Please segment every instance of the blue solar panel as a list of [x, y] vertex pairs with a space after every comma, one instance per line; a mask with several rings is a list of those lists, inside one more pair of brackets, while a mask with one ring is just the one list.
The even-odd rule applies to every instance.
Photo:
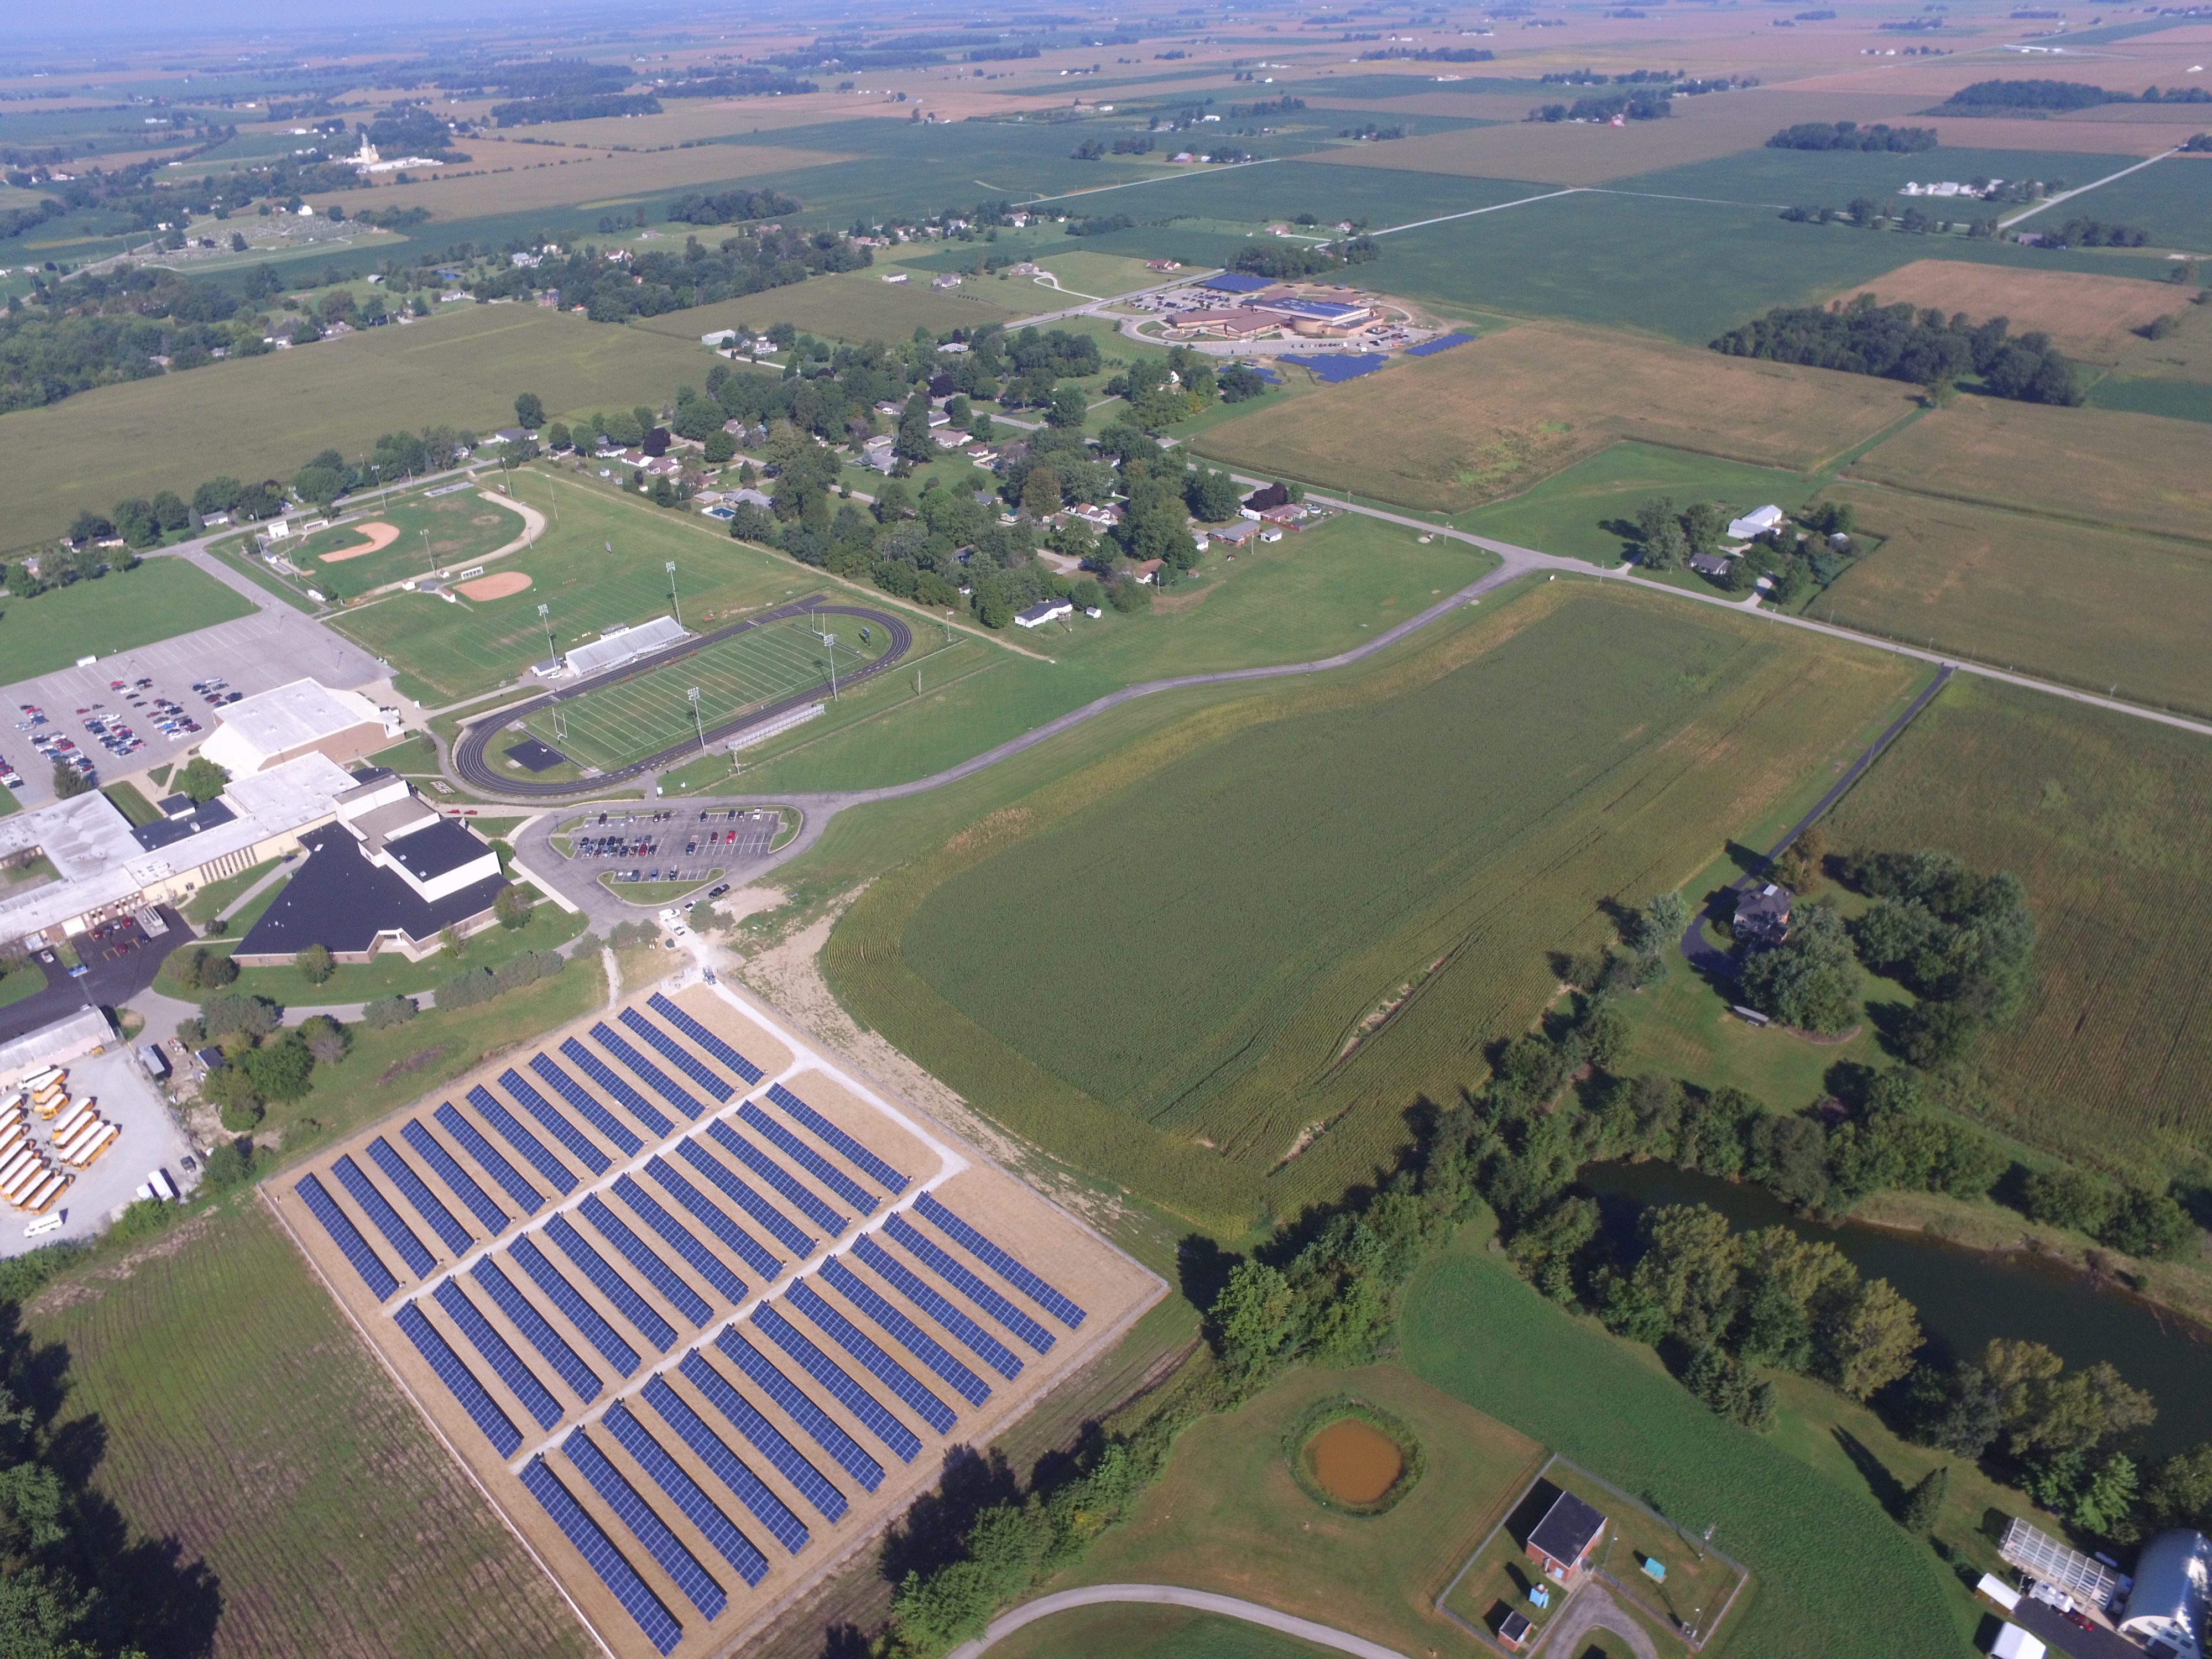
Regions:
[[403, 1137], [456, 1196], [467, 1206], [490, 1234], [496, 1236], [508, 1223], [511, 1218], [438, 1141], [413, 1118], [402, 1129]]
[[586, 1198], [579, 1209], [602, 1235], [678, 1312], [696, 1327], [702, 1327], [710, 1316], [710, 1306], [594, 1194]]
[[[643, 1144], [641, 1139], [544, 1054], [532, 1059], [532, 1068], [591, 1125], [627, 1156], [634, 1156]], [[603, 1171], [606, 1162], [602, 1158], [594, 1173]]]
[[512, 1248], [512, 1255], [546, 1297], [571, 1324], [622, 1376], [634, 1376], [641, 1361], [637, 1353], [561, 1273], [530, 1238], [519, 1238]]
[[1389, 360], [1386, 356], [1369, 354], [1339, 354], [1325, 356], [1285, 355], [1278, 357], [1278, 362], [1307, 368], [1325, 384], [1334, 385], [1376, 371], [1385, 366]]
[[1275, 369], [1264, 364], [1247, 364], [1259, 378], [1274, 385], [1282, 385], [1282, 377]]
[[939, 1202], [932, 1193], [924, 1192], [915, 1206], [915, 1210], [1016, 1289], [1020, 1291], [1071, 1330], [1079, 1328], [1086, 1316], [1083, 1309]]
[[873, 1214], [879, 1200], [782, 1125], [769, 1117], [753, 1102], [746, 1102], [738, 1109], [738, 1118], [801, 1168], [865, 1214]]
[[771, 1204], [760, 1193], [708, 1153], [693, 1139], [678, 1142], [673, 1150], [702, 1176], [801, 1258], [811, 1253], [817, 1242]]
[[556, 1214], [547, 1221], [545, 1232], [585, 1276], [651, 1344], [665, 1353], [676, 1340], [676, 1332], [581, 1236], [563, 1216]]
[[710, 1137], [833, 1237], [843, 1231], [848, 1219], [791, 1174], [782, 1164], [719, 1119], [708, 1126]]
[[936, 1274], [1012, 1332], [1039, 1354], [1048, 1353], [1056, 1340], [1053, 1334], [913, 1225], [902, 1214], [888, 1217], [884, 1231]]
[[1204, 280], [1196, 284], [1201, 289], [1227, 294], [1249, 294], [1261, 291], [1271, 286], [1270, 279], [1238, 272], [1224, 272]]
[[696, 1121], [708, 1109], [704, 1103], [679, 1085], [603, 1022], [596, 1022], [591, 1032], [592, 1039], [686, 1117]]
[[646, 1165], [647, 1172], [685, 1210], [766, 1279], [773, 1279], [781, 1274], [784, 1264], [754, 1237], [732, 1220], [661, 1157], [654, 1155]]
[[475, 1243], [472, 1237], [382, 1135], [369, 1144], [369, 1155], [423, 1221], [435, 1232], [455, 1255], [464, 1253]]
[[737, 1091], [707, 1067], [701, 1060], [638, 1012], [635, 1007], [624, 1007], [619, 1017], [622, 1023], [705, 1090], [717, 1103], [727, 1103]]
[[354, 1268], [379, 1302], [388, 1299], [397, 1289], [398, 1281], [313, 1175], [307, 1175], [295, 1184], [295, 1192]]
[[470, 1300], [455, 1279], [447, 1278], [432, 1293], [437, 1302], [499, 1377], [544, 1429], [552, 1427], [565, 1414], [550, 1391]]
[[795, 1554], [809, 1541], [809, 1529], [674, 1391], [662, 1376], [656, 1376], [645, 1387], [644, 1397], [694, 1452], [763, 1524], [789, 1553]]
[[613, 1188], [632, 1211], [727, 1301], [734, 1304], [744, 1300], [747, 1285], [688, 1229], [650, 1196], [629, 1175], [618, 1176]]
[[985, 1382], [841, 1261], [833, 1258], [824, 1262], [820, 1278], [835, 1287], [881, 1328], [972, 1405], [981, 1406], [988, 1401], [992, 1391]]
[[611, 1164], [605, 1152], [511, 1067], [502, 1073], [500, 1085], [550, 1134], [594, 1175], [602, 1174]]
[[781, 1348], [903, 1462], [910, 1463], [921, 1448], [919, 1437], [778, 1312], [764, 1303], [756, 1305], [751, 1317], [754, 1326]]
[[957, 1420], [952, 1410], [808, 1284], [802, 1282], [793, 1285], [784, 1298], [941, 1434], [950, 1433]]
[[536, 1457], [524, 1468], [521, 1481], [638, 1626], [659, 1654], [667, 1656], [682, 1640], [682, 1627], [590, 1516], [552, 1474], [542, 1457]]
[[521, 1444], [521, 1434], [413, 1301], [399, 1309], [395, 1322], [503, 1459], [513, 1456]]
[[586, 1405], [597, 1399], [604, 1388], [600, 1378], [529, 1302], [495, 1262], [488, 1257], [478, 1261], [471, 1271], [473, 1278], [501, 1311], [579, 1398]]
[[544, 1197], [490, 1143], [448, 1103], [442, 1103], [433, 1115], [435, 1121], [507, 1194], [527, 1214], [534, 1214], [544, 1206]]
[[[731, 1521], [708, 1493], [684, 1470], [624, 1405], [618, 1402], [610, 1407], [603, 1420], [612, 1437], [749, 1585], [757, 1585], [767, 1572], [768, 1560]], [[647, 1388], [648, 1399], [655, 1389], [667, 1391], [667, 1384], [657, 1377]]]
[[876, 1491], [883, 1478], [883, 1468], [802, 1390], [732, 1326], [724, 1329], [715, 1339], [716, 1346], [777, 1406], [823, 1450], [870, 1492]]
[[1020, 1375], [1024, 1364], [1014, 1352], [871, 1237], [865, 1236], [855, 1241], [853, 1253], [872, 1267], [888, 1283], [929, 1316], [1003, 1377], [1011, 1380]]
[[698, 1045], [711, 1056], [738, 1074], [749, 1085], [758, 1083], [763, 1074], [758, 1067], [663, 994], [656, 992], [648, 999], [648, 1006]]
[[768, 1097], [826, 1144], [894, 1194], [902, 1193], [910, 1182], [904, 1176], [779, 1084], [771, 1085]]
[[1407, 355], [1416, 356], [1429, 356], [1474, 341], [1480, 337], [1471, 334], [1454, 332], [1407, 349]]
[[727, 1595], [644, 1499], [590, 1439], [585, 1427], [578, 1426], [562, 1442], [564, 1453], [607, 1505], [629, 1529], [697, 1609], [710, 1621], [727, 1607]]
[[637, 1091], [623, 1079], [573, 1036], [563, 1041], [561, 1052], [656, 1136], [665, 1136], [673, 1129], [673, 1122], [649, 1103]]
[[[834, 1522], [846, 1512], [847, 1501], [773, 1425], [736, 1390], [695, 1349], [680, 1364], [682, 1373], [825, 1517]], [[658, 1376], [647, 1390], [650, 1398], [652, 1387], [666, 1387]]]
[[480, 1085], [471, 1088], [466, 1097], [503, 1139], [556, 1189], [564, 1194], [573, 1191], [577, 1182], [574, 1173], [526, 1128], [487, 1090]]
[[400, 1255], [404, 1262], [418, 1279], [427, 1276], [434, 1267], [434, 1259], [349, 1154], [337, 1160], [332, 1173]]

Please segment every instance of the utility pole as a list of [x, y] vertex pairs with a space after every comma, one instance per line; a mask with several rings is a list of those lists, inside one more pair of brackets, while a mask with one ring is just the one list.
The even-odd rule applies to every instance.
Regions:
[[670, 580], [672, 608], [676, 622], [681, 628], [680, 604], [678, 599], [676, 571], [677, 564], [673, 560], [665, 562], [665, 568]]

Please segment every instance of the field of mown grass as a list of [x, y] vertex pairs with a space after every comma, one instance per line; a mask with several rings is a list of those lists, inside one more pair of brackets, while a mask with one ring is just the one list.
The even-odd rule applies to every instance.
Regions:
[[1061, 1613], [1018, 1632], [998, 1644], [992, 1651], [1006, 1659], [1056, 1659], [1071, 1653], [1115, 1655], [1116, 1659], [1324, 1659], [1331, 1651], [1239, 1620], [1170, 1607], [1109, 1605]]
[[[1559, 583], [1447, 623], [1418, 650], [1292, 691], [1222, 702], [988, 813], [872, 887], [833, 931], [824, 964], [847, 1006], [988, 1113], [1049, 1152], [1212, 1225], [1264, 1200], [1281, 1213], [1374, 1175], [1406, 1139], [1405, 1110], [1481, 1079], [1486, 1043], [1522, 1029], [1555, 991], [1547, 953], [1595, 943], [1611, 927], [1601, 907], [1640, 900], [1705, 868], [1729, 836], [1856, 748], [1863, 726], [1912, 684], [1907, 665], [1846, 649], [1782, 647], [1752, 623], [1685, 613], [1656, 595]], [[1418, 982], [1378, 1033], [1352, 1042], [1388, 999]]]
[[2080, 1160], [2161, 1180], [2212, 1147], [2212, 1010], [2206, 1007], [2204, 933], [2212, 919], [2212, 878], [2204, 866], [2203, 827], [2212, 811], [2212, 741], [2176, 729], [1961, 677], [1911, 726], [1831, 817], [1830, 842], [1839, 848], [1948, 847], [1977, 867], [2010, 869], [2026, 883], [2039, 932], [2033, 986], [2014, 1024], [1990, 1041], [1982, 1079], [1996, 1121], [2030, 1140]]
[[372, 1357], [255, 1197], [246, 1193], [209, 1217], [52, 1288], [27, 1310], [26, 1334], [67, 1354], [65, 1423], [101, 1449], [94, 1480], [137, 1534], [174, 1540], [182, 1562], [203, 1561], [215, 1579], [222, 1609], [213, 1651], [226, 1659], [315, 1654], [583, 1656], [592, 1649], [562, 1600]]
[[164, 556], [144, 560], [137, 568], [50, 589], [34, 599], [0, 598], [0, 675], [11, 683], [68, 666], [87, 654], [106, 656], [252, 614], [251, 602], [182, 556]]

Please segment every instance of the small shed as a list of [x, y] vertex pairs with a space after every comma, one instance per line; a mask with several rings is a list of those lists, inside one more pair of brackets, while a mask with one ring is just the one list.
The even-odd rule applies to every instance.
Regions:
[[2021, 1627], [2007, 1623], [2002, 1626], [1989, 1650], [1992, 1659], [2045, 1659], [2047, 1650], [2043, 1642]]
[[1525, 1547], [1528, 1557], [1553, 1578], [1564, 1583], [1587, 1565], [1607, 1524], [1606, 1516], [1576, 1495], [1563, 1492], [1530, 1533]]
[[1525, 1646], [1533, 1632], [1533, 1623], [1523, 1614], [1516, 1611], [1508, 1613], [1499, 1626], [1497, 1633], [1498, 1643], [1509, 1651], [1519, 1651]]

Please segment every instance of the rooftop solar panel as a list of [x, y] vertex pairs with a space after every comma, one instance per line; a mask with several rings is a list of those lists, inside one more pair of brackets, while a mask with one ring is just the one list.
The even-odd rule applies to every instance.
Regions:
[[[610, 1434], [710, 1544], [749, 1585], [757, 1585], [769, 1566], [765, 1557], [739, 1530], [707, 1492], [676, 1462], [625, 1406], [618, 1402], [611, 1407], [603, 1419]], [[665, 1389], [668, 1385], [656, 1377], [647, 1390]]]
[[513, 1456], [521, 1445], [521, 1434], [413, 1301], [409, 1301], [397, 1313], [395, 1322], [503, 1459]]
[[938, 1276], [1013, 1333], [1040, 1355], [1048, 1352], [1057, 1340], [1052, 1333], [916, 1228], [901, 1213], [889, 1217], [883, 1231]]
[[603, 1021], [595, 1023], [591, 1032], [593, 1040], [640, 1078], [673, 1108], [695, 1121], [707, 1109], [705, 1103], [680, 1085]]
[[1004, 1378], [1011, 1380], [1021, 1375], [1023, 1362], [1014, 1352], [872, 1237], [865, 1236], [855, 1241], [853, 1253], [876, 1271], [884, 1280], [955, 1337]]
[[471, 1270], [473, 1278], [495, 1304], [585, 1405], [595, 1401], [603, 1390], [602, 1380], [526, 1298], [491, 1259], [480, 1259]]
[[613, 1190], [641, 1220], [668, 1245], [728, 1302], [734, 1304], [743, 1301], [747, 1289], [745, 1283], [685, 1226], [665, 1209], [628, 1174], [617, 1177]]
[[764, 1355], [732, 1327], [726, 1328], [715, 1339], [716, 1345], [785, 1414], [869, 1492], [876, 1491], [883, 1478], [883, 1468], [825, 1413]]
[[380, 1303], [387, 1299], [397, 1291], [398, 1281], [374, 1252], [352, 1221], [334, 1201], [316, 1176], [308, 1174], [295, 1183], [295, 1192]]
[[823, 1263], [819, 1277], [843, 1294], [855, 1307], [972, 1405], [981, 1406], [989, 1399], [991, 1389], [986, 1382], [841, 1261], [833, 1257]]
[[627, 1156], [634, 1156], [644, 1143], [627, 1125], [623, 1124], [547, 1056], [542, 1054], [533, 1057], [531, 1067], [590, 1124]]
[[542, 1457], [536, 1457], [525, 1468], [520, 1480], [637, 1625], [659, 1655], [667, 1656], [682, 1640], [682, 1626], [659, 1600], [597, 1524], [550, 1471]]
[[911, 1462], [921, 1448], [919, 1437], [778, 1312], [764, 1303], [757, 1304], [750, 1317], [753, 1324], [813, 1378], [904, 1462]]
[[703, 1327], [712, 1313], [709, 1305], [594, 1194], [586, 1198], [579, 1208], [600, 1234], [643, 1276], [681, 1316], [696, 1327]]
[[796, 1554], [809, 1540], [809, 1529], [679, 1396], [661, 1376], [654, 1376], [643, 1392], [647, 1400], [707, 1467], [715, 1474], [791, 1554]]
[[654, 1155], [645, 1166], [648, 1174], [688, 1212], [765, 1278], [772, 1280], [781, 1275], [784, 1263], [729, 1218], [661, 1157]]
[[621, 1022], [703, 1089], [718, 1103], [727, 1103], [737, 1091], [733, 1088], [658, 1026], [645, 1018], [635, 1007], [624, 1007], [619, 1017]]
[[551, 1394], [506, 1340], [469, 1299], [457, 1280], [449, 1277], [437, 1286], [433, 1297], [540, 1426], [550, 1430], [565, 1413]]
[[648, 1006], [712, 1057], [739, 1075], [749, 1085], [758, 1082], [763, 1074], [758, 1067], [663, 994], [656, 992], [648, 1000]]
[[695, 1139], [678, 1141], [672, 1150], [691, 1167], [796, 1255], [803, 1258], [812, 1252], [817, 1242], [779, 1210], [750, 1185], [708, 1153]]
[[909, 1183], [907, 1177], [778, 1083], [769, 1088], [768, 1097], [823, 1142], [894, 1194], [902, 1194]]
[[544, 1197], [451, 1103], [444, 1102], [433, 1114], [434, 1120], [526, 1214], [534, 1214], [544, 1206]]
[[610, 1095], [655, 1136], [665, 1136], [673, 1129], [673, 1122], [653, 1107], [636, 1091], [572, 1036], [562, 1042], [561, 1053], [578, 1066], [590, 1080]]
[[769, 1117], [754, 1102], [746, 1102], [738, 1109], [739, 1120], [805, 1170], [862, 1213], [872, 1215], [880, 1200], [863, 1187], [781, 1124]]
[[511, 1249], [514, 1258], [566, 1320], [623, 1376], [634, 1376], [640, 1364], [639, 1355], [561, 1273], [530, 1238], [518, 1238]]
[[465, 1252], [475, 1243], [472, 1237], [401, 1157], [386, 1138], [378, 1135], [368, 1148], [373, 1161], [421, 1218], [456, 1256]]
[[1025, 1295], [1072, 1330], [1079, 1327], [1086, 1316], [1084, 1310], [938, 1200], [933, 1193], [923, 1193], [914, 1208], [1010, 1285]]
[[[825, 1518], [834, 1522], [845, 1513], [847, 1500], [784, 1436], [709, 1364], [699, 1351], [694, 1350], [680, 1363], [679, 1370], [701, 1393]], [[647, 1389], [648, 1399], [653, 1386], [666, 1387], [658, 1376]]]
[[833, 1237], [843, 1231], [847, 1219], [797, 1178], [776, 1159], [719, 1119], [708, 1126], [708, 1135], [785, 1199]]
[[507, 1069], [499, 1080], [501, 1086], [556, 1141], [594, 1175], [602, 1174], [611, 1164], [605, 1152], [577, 1127], [574, 1122], [547, 1100], [513, 1068]]
[[410, 1119], [402, 1130], [402, 1136], [487, 1230], [495, 1237], [511, 1220], [506, 1212], [416, 1119]]
[[677, 1333], [599, 1254], [563, 1216], [556, 1214], [548, 1220], [544, 1231], [577, 1267], [649, 1343], [665, 1353], [675, 1341]]
[[1199, 288], [1217, 292], [1239, 295], [1261, 292], [1272, 286], [1270, 279], [1245, 273], [1225, 271], [1202, 280], [1196, 284]]
[[805, 1281], [794, 1284], [787, 1293], [785, 1302], [795, 1308], [939, 1433], [949, 1434], [957, 1421], [955, 1413], [894, 1358]]
[[507, 1145], [560, 1193], [565, 1194], [575, 1189], [575, 1175], [512, 1115], [501, 1103], [486, 1089], [478, 1085], [469, 1091], [466, 1098]]
[[332, 1168], [334, 1175], [417, 1279], [427, 1277], [434, 1266], [434, 1259], [382, 1194], [359, 1168], [349, 1154], [337, 1159]]
[[581, 1425], [572, 1431], [562, 1443], [564, 1454], [616, 1516], [621, 1520], [696, 1608], [710, 1621], [727, 1607], [726, 1594], [592, 1441]]

